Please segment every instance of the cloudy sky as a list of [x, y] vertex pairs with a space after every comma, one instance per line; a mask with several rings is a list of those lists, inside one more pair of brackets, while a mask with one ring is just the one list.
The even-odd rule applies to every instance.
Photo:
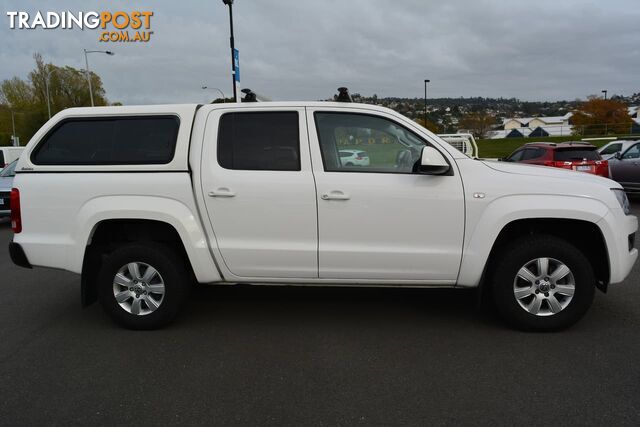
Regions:
[[[385, 96], [422, 97], [424, 78], [431, 79], [429, 97], [515, 97], [525, 100], [550, 100], [584, 98], [601, 90], [628, 95], [640, 91], [640, 6], [637, 0], [556, 0], [550, 1], [446, 0], [235, 0], [234, 15], [236, 46], [240, 51], [242, 87], [249, 87], [276, 100], [308, 100], [328, 98], [343, 84], [358, 93]], [[33, 66], [33, 52], [38, 52], [55, 65], [85, 66], [82, 49], [112, 49], [116, 56], [90, 55], [90, 68], [102, 76], [109, 100], [130, 104], [184, 102], [203, 102], [216, 95], [199, 89], [204, 83], [231, 93], [228, 12], [221, 0], [95, 1], [55, 1], [3, 0], [0, 34], [0, 79], [25, 76]], [[10, 30], [6, 11], [24, 11], [34, 14], [38, 11], [86, 11], [149, 10], [155, 12], [151, 22], [154, 33], [149, 43], [98, 43], [99, 30]]]

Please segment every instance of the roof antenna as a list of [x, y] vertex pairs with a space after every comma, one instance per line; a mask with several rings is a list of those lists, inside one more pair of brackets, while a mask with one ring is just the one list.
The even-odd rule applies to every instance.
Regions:
[[245, 96], [242, 100], [242, 102], [258, 102], [256, 94], [250, 89], [249, 88], [245, 88], [240, 91], [245, 94]]
[[338, 102], [353, 102], [353, 100], [350, 95], [347, 87], [341, 87], [339, 88], [338, 89], [338, 93], [339, 92], [336, 98], [337, 103]]

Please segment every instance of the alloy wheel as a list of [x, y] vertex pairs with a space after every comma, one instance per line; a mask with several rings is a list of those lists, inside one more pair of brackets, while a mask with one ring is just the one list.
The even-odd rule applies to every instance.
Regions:
[[165, 294], [165, 284], [163, 279], [159, 272], [155, 268], [148, 264], [140, 262], [131, 262], [121, 267], [113, 278], [113, 294], [119, 306], [129, 313], [135, 315], [147, 315], [157, 310], [163, 302]]
[[542, 257], [528, 262], [519, 269], [513, 283], [513, 289], [514, 295], [520, 307], [531, 314], [538, 316], [552, 316], [564, 310], [572, 301], [575, 291], [575, 278], [570, 269], [562, 262], [554, 258]]

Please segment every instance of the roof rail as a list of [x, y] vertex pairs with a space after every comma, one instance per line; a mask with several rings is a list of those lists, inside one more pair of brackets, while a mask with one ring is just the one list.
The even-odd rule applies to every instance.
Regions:
[[590, 142], [586, 141], [565, 141], [567, 142], [563, 142], [563, 144], [574, 145], [592, 145]]

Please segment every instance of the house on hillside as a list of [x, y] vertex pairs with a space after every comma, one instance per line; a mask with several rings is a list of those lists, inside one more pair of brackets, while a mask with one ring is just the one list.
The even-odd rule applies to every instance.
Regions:
[[563, 116], [541, 117], [510, 118], [508, 118], [503, 120], [504, 129], [508, 130], [516, 128], [527, 128], [534, 129], [539, 127], [558, 126], [570, 127], [569, 120], [573, 113], [568, 113]]
[[633, 134], [640, 134], [640, 106], [631, 106], [629, 107], [628, 108], [628, 112], [631, 117], [633, 121], [631, 132]]
[[560, 136], [572, 135], [572, 127], [569, 121], [573, 113], [568, 113], [563, 116], [524, 117], [507, 118], [503, 120], [503, 130], [499, 130], [492, 133], [491, 138], [535, 137]]

